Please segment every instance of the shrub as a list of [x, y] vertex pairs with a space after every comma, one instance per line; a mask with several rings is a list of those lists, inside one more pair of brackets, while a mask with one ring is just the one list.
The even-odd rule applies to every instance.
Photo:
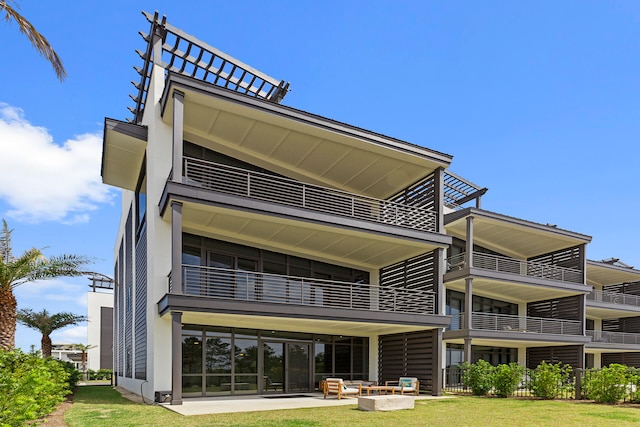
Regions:
[[543, 399], [554, 399], [561, 396], [563, 392], [572, 386], [569, 380], [573, 368], [569, 365], [564, 365], [560, 363], [554, 364], [549, 364], [544, 361], [537, 366], [535, 370], [531, 371], [531, 389], [534, 395]]
[[79, 370], [75, 368], [75, 366], [72, 362], [59, 360], [55, 359], [51, 359], [59, 364], [65, 371], [68, 375], [68, 379], [67, 381], [69, 390], [72, 390], [76, 387], [77, 383], [81, 380], [82, 374]]
[[57, 404], [64, 400], [64, 396], [70, 393], [68, 382], [69, 375], [59, 363], [51, 358], [43, 359], [33, 354], [25, 354], [19, 350], [7, 351], [0, 350], [0, 405], [0, 426], [22, 426], [28, 421], [44, 416], [53, 410]]
[[473, 364], [464, 363], [462, 366], [463, 370], [463, 381], [465, 386], [469, 387], [474, 395], [484, 396], [490, 392], [493, 386], [493, 377], [494, 367], [484, 360], [480, 360]]
[[518, 387], [523, 377], [524, 369], [525, 368], [513, 362], [509, 364], [500, 364], [494, 368], [493, 377], [493, 385], [495, 393], [498, 397], [508, 397], [512, 395]]
[[629, 368], [627, 366], [618, 364], [612, 364], [598, 371], [592, 371], [585, 379], [584, 392], [587, 398], [595, 400], [597, 402], [615, 404], [626, 398], [633, 390], [638, 382], [638, 376], [635, 369]]

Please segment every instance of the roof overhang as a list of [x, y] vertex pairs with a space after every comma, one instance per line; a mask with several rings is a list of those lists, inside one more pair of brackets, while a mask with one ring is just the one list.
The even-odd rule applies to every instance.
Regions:
[[451, 320], [450, 316], [409, 314], [366, 310], [355, 310], [306, 306], [226, 300], [182, 295], [166, 294], [158, 303], [158, 314], [165, 317], [172, 311], [180, 311], [182, 315], [182, 324], [188, 324], [225, 326], [255, 329], [266, 329], [313, 333], [364, 336], [374, 336], [447, 327]]
[[446, 168], [452, 160], [451, 156], [292, 108], [243, 95], [190, 77], [169, 73], [161, 100], [163, 121], [173, 125], [173, 95], [177, 92], [184, 94], [184, 139], [290, 178], [377, 198], [387, 199], [433, 173], [438, 167]]
[[466, 240], [466, 221], [468, 217], [473, 217], [473, 232], [474, 244], [490, 249], [505, 255], [520, 259], [525, 259], [591, 242], [591, 237], [552, 226], [540, 224], [475, 208], [467, 208], [444, 215], [444, 223], [447, 234]]
[[167, 209], [172, 200], [182, 202], [182, 226], [184, 231], [213, 238], [260, 247], [264, 249], [310, 257], [327, 262], [364, 269], [376, 269], [432, 251], [437, 248], [446, 248], [451, 242], [451, 237], [443, 234], [412, 230], [385, 224], [380, 224], [280, 205], [268, 202], [204, 191], [181, 184], [168, 182], [160, 206], [160, 212], [165, 221], [171, 221], [171, 209]]
[[147, 127], [108, 118], [105, 118], [103, 144], [101, 175], [104, 183], [128, 190], [135, 191], [144, 157], [147, 144]]
[[587, 260], [587, 283], [590, 285], [600, 287], [607, 285], [619, 284], [622, 283], [640, 281], [640, 271], [632, 268], [623, 267], [597, 261]]

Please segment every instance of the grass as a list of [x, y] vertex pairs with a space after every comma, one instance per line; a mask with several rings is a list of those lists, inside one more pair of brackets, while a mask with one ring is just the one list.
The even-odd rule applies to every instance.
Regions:
[[640, 424], [640, 407], [602, 405], [585, 402], [487, 398], [466, 396], [449, 399], [416, 401], [414, 410], [386, 412], [360, 412], [355, 405], [331, 407], [209, 415], [184, 417], [158, 406], [137, 404], [126, 399], [110, 387], [102, 386], [84, 386], [77, 389], [72, 407], [65, 415], [65, 420], [70, 427], [131, 426], [226, 426], [308, 427], [317, 426], [386, 426], [391, 425], [414, 426], [507, 426], [511, 427], [524, 426], [613, 426], [620, 427]]

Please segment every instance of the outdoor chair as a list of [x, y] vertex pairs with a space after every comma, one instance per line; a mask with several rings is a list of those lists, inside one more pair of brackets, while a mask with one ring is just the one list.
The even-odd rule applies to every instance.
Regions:
[[400, 377], [398, 381], [386, 381], [384, 386], [393, 386], [394, 392], [402, 394], [412, 394], [419, 395], [419, 382], [417, 378], [413, 377]]
[[324, 382], [323, 392], [325, 400], [328, 394], [336, 394], [339, 400], [344, 396], [360, 396], [362, 389], [362, 384], [356, 385], [347, 386], [341, 378], [327, 378]]

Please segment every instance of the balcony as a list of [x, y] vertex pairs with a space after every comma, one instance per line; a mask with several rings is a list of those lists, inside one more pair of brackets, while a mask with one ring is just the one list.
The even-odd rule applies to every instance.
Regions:
[[429, 209], [407, 205], [350, 193], [330, 188], [313, 185], [273, 175], [243, 169], [193, 158], [184, 158], [184, 172], [187, 183], [218, 192], [322, 212], [356, 219], [397, 226], [421, 231], [438, 232], [437, 214]]
[[640, 345], [640, 334], [635, 333], [613, 332], [587, 330], [587, 336], [591, 337], [593, 343], [621, 344]]
[[[491, 331], [532, 333], [537, 334], [570, 335], [582, 335], [582, 325], [580, 321], [560, 319], [543, 318], [489, 313], [474, 312], [472, 315], [472, 329]], [[465, 323], [465, 314], [463, 313], [452, 317], [451, 326], [451, 330], [463, 330]]]
[[596, 290], [586, 295], [587, 301], [601, 302], [602, 303], [618, 304], [636, 307], [640, 307], [640, 296]]
[[183, 265], [182, 270], [182, 288], [174, 291], [169, 274], [169, 293], [238, 301], [247, 301], [296, 306], [333, 308], [349, 310], [361, 310], [413, 314], [435, 314], [435, 293], [409, 289], [399, 289], [371, 284], [342, 282], [228, 269]]
[[[506, 257], [474, 252], [472, 259], [472, 267], [492, 271], [511, 274], [528, 277], [540, 278], [550, 280], [583, 284], [583, 276], [580, 270], [562, 267], [535, 262], [520, 260]], [[447, 259], [447, 272], [459, 270], [465, 268], [465, 253], [461, 253]]]

